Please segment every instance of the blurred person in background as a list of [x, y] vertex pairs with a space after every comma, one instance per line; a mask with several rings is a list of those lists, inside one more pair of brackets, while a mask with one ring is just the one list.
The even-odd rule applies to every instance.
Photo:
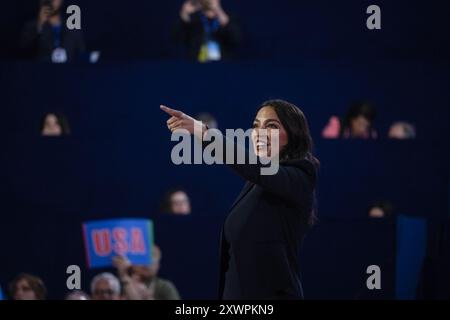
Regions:
[[176, 215], [189, 215], [191, 212], [191, 206], [189, 197], [186, 191], [179, 189], [173, 189], [168, 191], [165, 196], [162, 202], [161, 209], [164, 213], [168, 213]]
[[79, 290], [73, 290], [66, 294], [66, 296], [64, 300], [91, 300], [91, 299], [87, 293], [83, 291]]
[[33, 275], [25, 273], [21, 273], [14, 279], [13, 279], [9, 285], [9, 291], [10, 295], [13, 300], [46, 300], [47, 291], [43, 281], [39, 278]]
[[88, 294], [83, 291], [79, 290], [75, 290], [68, 293], [67, 294], [65, 298], [65, 300], [90, 300], [90, 298]]
[[336, 116], [332, 116], [322, 132], [322, 137], [329, 139], [343, 138], [344, 139], [377, 139], [377, 132], [373, 127], [373, 123], [376, 117], [376, 109], [370, 104], [366, 102], [358, 102], [351, 105], [342, 121]]
[[388, 137], [391, 139], [398, 139], [402, 140], [411, 139], [415, 139], [416, 137], [416, 131], [415, 126], [407, 122], [401, 121], [392, 124], [390, 128], [388, 133]]
[[389, 218], [393, 216], [393, 210], [394, 212], [393, 206], [390, 202], [386, 201], [378, 201], [373, 204], [369, 209], [369, 210], [368, 214], [369, 218], [373, 218], [377, 219], [384, 218]]
[[91, 282], [91, 292], [92, 300], [121, 300], [121, 287], [119, 279], [111, 273], [106, 272], [98, 275], [93, 278]]
[[203, 113], [198, 114], [196, 118], [198, 120], [202, 122], [210, 129], [218, 129], [218, 123], [215, 117], [211, 114], [206, 112], [201, 112]]
[[120, 256], [114, 256], [113, 263], [116, 268], [123, 287], [124, 298], [128, 300], [179, 300], [180, 298], [178, 291], [173, 283], [165, 279], [159, 278], [158, 274], [160, 267], [160, 263], [162, 256], [161, 251], [158, 246], [154, 245], [152, 249], [152, 264], [148, 266], [144, 265], [132, 265], [126, 257]]
[[37, 19], [31, 21], [26, 24], [23, 30], [22, 37], [20, 43], [27, 57], [35, 59], [39, 61], [47, 62], [60, 63], [72, 62], [79, 56], [85, 53], [85, 46], [83, 36], [80, 30], [69, 30], [66, 26], [66, 22], [63, 17], [63, 0], [41, 0]]
[[220, 0], [187, 0], [183, 4], [179, 14], [180, 20], [175, 29], [175, 39], [177, 43], [183, 47], [186, 56], [191, 60], [202, 62], [218, 61], [231, 58], [234, 50], [240, 45], [241, 39], [241, 33], [239, 25], [235, 18], [223, 10]]
[[41, 125], [40, 130], [42, 136], [55, 136], [70, 135], [70, 128], [67, 120], [65, 116], [61, 114], [51, 113], [47, 113], [41, 121]]

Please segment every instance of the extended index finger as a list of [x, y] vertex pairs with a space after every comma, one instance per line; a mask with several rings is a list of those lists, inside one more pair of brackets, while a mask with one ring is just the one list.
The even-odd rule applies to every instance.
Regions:
[[184, 114], [181, 111], [172, 109], [166, 106], [162, 105], [160, 105], [161, 110], [162, 110], [172, 116], [176, 117], [180, 117]]

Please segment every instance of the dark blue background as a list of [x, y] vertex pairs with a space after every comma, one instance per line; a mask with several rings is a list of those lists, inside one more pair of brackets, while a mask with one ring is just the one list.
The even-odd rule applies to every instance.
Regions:
[[[367, 266], [374, 263], [383, 267], [383, 290], [379, 297], [394, 298], [395, 250], [396, 230], [392, 221], [365, 221], [368, 204], [378, 200], [390, 200], [398, 213], [422, 217], [429, 222], [427, 261], [431, 263], [421, 285], [430, 296], [438, 295], [433, 288], [448, 257], [448, 230], [440, 227], [449, 214], [449, 45], [449, 1], [381, 1], [383, 30], [372, 33], [365, 28], [367, 1], [264, 1], [224, 1], [224, 6], [239, 15], [246, 37], [239, 62], [202, 65], [173, 60], [169, 34], [179, 8], [179, 1], [136, 1], [132, 4], [108, 1], [72, 1], [82, 6], [83, 28], [90, 49], [101, 49], [104, 62], [97, 65], [55, 66], [18, 61], [17, 38], [24, 21], [34, 16], [36, 9], [26, 1], [4, 2], [0, 27], [2, 42], [0, 57], [8, 61], [0, 64], [0, 107], [2, 112], [0, 166], [0, 201], [2, 257], [0, 283], [3, 287], [21, 270], [41, 275], [50, 289], [50, 298], [60, 298], [65, 292], [66, 266], [77, 263], [83, 270], [83, 289], [88, 290], [89, 280], [95, 272], [86, 270], [82, 241], [81, 222], [98, 218], [131, 217], [152, 217], [155, 221], [156, 240], [163, 252], [161, 275], [174, 281], [183, 298], [215, 298], [218, 261], [219, 230], [230, 205], [244, 182], [222, 166], [175, 166], [170, 162], [171, 141], [165, 124], [166, 116], [157, 108], [161, 102], [194, 115], [207, 110], [217, 117], [221, 128], [248, 128], [259, 104], [266, 99], [283, 98], [298, 104], [308, 117], [321, 163], [318, 197], [319, 223], [306, 238], [301, 260], [306, 298], [337, 298], [346, 299], [372, 297], [364, 288]], [[323, 141], [319, 134], [331, 115], [342, 115], [351, 102], [360, 99], [370, 100], [377, 106], [379, 115], [375, 123], [381, 139], [374, 141]], [[165, 191], [174, 185], [184, 185], [191, 197], [194, 213], [189, 217], [163, 217], [158, 214], [159, 202]], [[72, 128], [71, 137], [52, 139], [39, 137], [40, 118], [49, 110], [66, 113]], [[418, 140], [397, 142], [385, 139], [389, 125], [396, 120], [409, 120], [417, 126]]]

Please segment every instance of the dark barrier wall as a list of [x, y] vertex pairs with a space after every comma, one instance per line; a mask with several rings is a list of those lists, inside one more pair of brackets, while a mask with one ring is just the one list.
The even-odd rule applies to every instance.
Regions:
[[[2, 231], [0, 235], [3, 256], [0, 277], [2, 288], [19, 271], [28, 271], [41, 275], [49, 286], [52, 299], [64, 295], [66, 266], [78, 263], [83, 269], [83, 288], [88, 290], [87, 284], [94, 273], [86, 270], [82, 244], [81, 223], [89, 219], [119, 217], [151, 217], [155, 219], [156, 240], [163, 249], [162, 275], [175, 281], [184, 298], [216, 298], [218, 232], [230, 205], [244, 182], [222, 166], [174, 166], [170, 159], [171, 144], [165, 116], [157, 107], [162, 103], [181, 108], [194, 115], [202, 111], [211, 111], [218, 119], [220, 128], [248, 128], [258, 105], [265, 99], [279, 97], [293, 101], [302, 107], [309, 119], [316, 142], [316, 149], [322, 163], [318, 193], [320, 222], [307, 237], [303, 254], [303, 273], [306, 296], [312, 298], [367, 298], [364, 288], [367, 264], [381, 264], [387, 272], [384, 297], [392, 297], [395, 267], [393, 263], [395, 229], [387, 223], [362, 223], [370, 203], [377, 200], [391, 200], [398, 212], [439, 220], [448, 214], [448, 165], [449, 65], [438, 65], [378, 62], [371, 64], [343, 63], [335, 64], [317, 59], [301, 63], [277, 64], [240, 63], [201, 66], [175, 62], [62, 66], [16, 63], [0, 65], [0, 102], [2, 113], [0, 166]], [[320, 140], [321, 129], [332, 114], [342, 114], [354, 98], [368, 98], [380, 108], [376, 125], [382, 138], [377, 142]], [[194, 212], [192, 217], [176, 219], [157, 215], [159, 202], [165, 190], [174, 185], [184, 185], [192, 197]], [[67, 114], [73, 133], [70, 137], [55, 139], [39, 137], [39, 121], [46, 111], [59, 111]], [[419, 139], [411, 142], [397, 142], [384, 140], [389, 123], [400, 118], [417, 124]]]
[[[250, 1], [222, 0], [224, 8], [239, 17], [245, 37], [239, 56], [245, 59], [266, 58], [298, 58], [310, 57], [359, 59], [363, 58], [387, 58], [448, 59], [450, 49], [448, 41], [450, 29], [450, 3], [446, 0], [427, 1], [423, 0], [379, 0], [375, 2], [366, 0], [347, 0], [343, 1], [323, 0], [309, 1], [287, 0], [256, 0]], [[130, 2], [99, 0], [65, 0], [65, 4], [78, 4], [82, 11], [82, 29], [86, 37], [89, 50], [101, 50], [103, 59], [160, 58], [173, 57], [175, 53], [171, 40], [172, 29], [177, 18], [182, 1], [137, 0]], [[24, 22], [36, 17], [38, 0], [17, 0], [13, 1], [2, 1], [3, 16], [0, 20], [0, 34], [2, 41], [0, 48], [0, 58], [13, 58], [18, 56], [17, 40]], [[382, 8], [382, 30], [375, 32], [366, 29], [367, 7], [374, 4]]]

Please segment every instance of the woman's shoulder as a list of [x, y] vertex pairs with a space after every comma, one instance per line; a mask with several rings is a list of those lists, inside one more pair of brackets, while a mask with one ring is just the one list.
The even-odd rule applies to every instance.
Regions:
[[294, 167], [299, 169], [306, 173], [313, 181], [315, 181], [317, 177], [317, 165], [312, 161], [306, 158], [300, 158], [296, 159], [291, 159], [284, 161], [283, 161], [282, 165]]

